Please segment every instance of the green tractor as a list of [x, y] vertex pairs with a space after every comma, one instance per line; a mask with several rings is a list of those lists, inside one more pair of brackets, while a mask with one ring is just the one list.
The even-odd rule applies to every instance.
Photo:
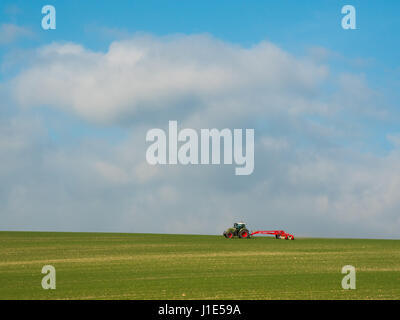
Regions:
[[225, 238], [229, 238], [230, 239], [234, 237], [237, 237], [245, 239], [250, 238], [251, 235], [249, 231], [246, 227], [245, 223], [241, 222], [237, 223], [234, 223], [234, 226], [230, 228], [227, 229], [223, 234]]

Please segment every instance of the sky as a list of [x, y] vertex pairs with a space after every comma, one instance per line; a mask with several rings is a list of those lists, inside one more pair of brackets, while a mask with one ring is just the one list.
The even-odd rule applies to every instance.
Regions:
[[[218, 234], [238, 220], [244, 220], [252, 230], [282, 229], [297, 236], [383, 238], [400, 238], [400, 120], [399, 107], [400, 89], [399, 40], [400, 22], [397, 16], [400, 6], [399, 1], [301, 1], [91, 1], [4, 1], [0, 6], [0, 230], [175, 233]], [[167, 129], [169, 120], [177, 120], [179, 128], [250, 128], [255, 130], [255, 170], [250, 176], [234, 176], [234, 165], [177, 165], [151, 166], [146, 161], [146, 132], [153, 128]], [[52, 4], [56, 10], [56, 30], [42, 29], [42, 6]], [[352, 4], [356, 10], [356, 30], [342, 29], [342, 6]]]

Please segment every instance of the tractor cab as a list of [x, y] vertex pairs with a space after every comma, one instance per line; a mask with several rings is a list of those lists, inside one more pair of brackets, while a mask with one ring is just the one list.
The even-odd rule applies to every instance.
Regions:
[[239, 223], [234, 223], [234, 228], [237, 230], [239, 230], [243, 228], [247, 228], [246, 227], [245, 223], [241, 222], [237, 222]]

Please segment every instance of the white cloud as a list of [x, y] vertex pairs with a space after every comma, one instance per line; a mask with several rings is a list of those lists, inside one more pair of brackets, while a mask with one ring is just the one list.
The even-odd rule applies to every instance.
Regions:
[[97, 161], [94, 165], [96, 169], [102, 176], [111, 182], [120, 183], [124, 183], [128, 182], [129, 178], [126, 172], [122, 169], [112, 164], [101, 161]]
[[[58, 107], [80, 115], [90, 120], [106, 123], [124, 121], [128, 118], [134, 118], [144, 112], [158, 112], [163, 109], [190, 108], [195, 106], [206, 107], [212, 104], [220, 106], [222, 101], [230, 96], [232, 100], [239, 99], [241, 104], [243, 99], [254, 105], [248, 105], [246, 111], [265, 112], [281, 104], [291, 112], [320, 111], [318, 104], [308, 105], [306, 96], [315, 92], [323, 79], [327, 77], [328, 71], [326, 67], [297, 59], [270, 43], [263, 42], [249, 49], [241, 48], [204, 35], [158, 38], [147, 36], [137, 36], [130, 40], [113, 42], [106, 53], [91, 51], [75, 44], [52, 44], [37, 51], [37, 62], [14, 79], [14, 97], [21, 106], [46, 105]], [[241, 106], [238, 112], [243, 113]]]
[[261, 140], [262, 145], [269, 151], [278, 151], [287, 149], [289, 146], [289, 145], [288, 141], [284, 138], [274, 138], [266, 136], [264, 136]]
[[24, 27], [9, 23], [4, 23], [0, 25], [0, 45], [3, 45], [11, 43], [17, 40], [22, 37], [32, 37], [33, 33], [30, 29]]
[[387, 136], [387, 140], [391, 143], [392, 143], [395, 148], [400, 148], [400, 133], [395, 133], [397, 134], [388, 134]]

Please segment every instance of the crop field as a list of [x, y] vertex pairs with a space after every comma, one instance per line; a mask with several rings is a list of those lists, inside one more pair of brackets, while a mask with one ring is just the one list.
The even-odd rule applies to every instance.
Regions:
[[[220, 236], [149, 234], [75, 233], [26, 232], [0, 232], [0, 299], [288, 299], [400, 299], [400, 240], [328, 239], [306, 238], [289, 241], [265, 237], [246, 239], [226, 239]], [[340, 271], [344, 265], [353, 265], [356, 269], [356, 290], [343, 290], [340, 283], [345, 275]], [[44, 290], [40, 284], [44, 276], [41, 272], [43, 265], [53, 265], [56, 270], [56, 290]]]

